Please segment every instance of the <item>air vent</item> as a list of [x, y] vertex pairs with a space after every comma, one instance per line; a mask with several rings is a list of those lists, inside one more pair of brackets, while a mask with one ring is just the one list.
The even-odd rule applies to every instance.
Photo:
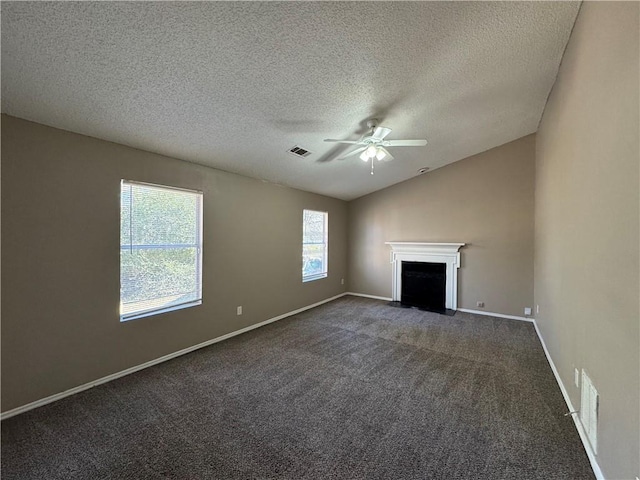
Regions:
[[301, 147], [296, 145], [297, 146], [295, 146], [288, 150], [288, 153], [300, 157], [306, 157], [313, 153]]
[[582, 373], [581, 403], [580, 405], [580, 419], [595, 454], [597, 454], [597, 430], [598, 416], [599, 398], [598, 393], [583, 368]]

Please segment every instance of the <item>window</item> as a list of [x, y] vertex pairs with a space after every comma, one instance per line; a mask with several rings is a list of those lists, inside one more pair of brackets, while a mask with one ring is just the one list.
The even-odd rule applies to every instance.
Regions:
[[304, 209], [303, 214], [303, 259], [302, 272], [303, 282], [314, 280], [327, 277], [328, 267], [328, 212], [323, 212]]
[[122, 321], [201, 304], [202, 296], [201, 266], [202, 262], [202, 192], [131, 182], [123, 180], [121, 184], [120, 272], [120, 317]]

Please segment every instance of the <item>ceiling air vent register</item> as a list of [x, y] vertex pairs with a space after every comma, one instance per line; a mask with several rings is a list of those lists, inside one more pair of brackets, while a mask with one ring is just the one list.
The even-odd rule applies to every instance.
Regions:
[[306, 157], [313, 153], [297, 145], [286, 151], [289, 153], [298, 157]]

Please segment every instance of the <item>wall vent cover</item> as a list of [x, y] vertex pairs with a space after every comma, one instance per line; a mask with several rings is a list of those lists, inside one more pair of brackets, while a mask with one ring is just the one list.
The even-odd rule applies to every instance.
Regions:
[[289, 153], [298, 157], [306, 157], [313, 153], [297, 145], [286, 151]]
[[597, 454], [597, 430], [599, 403], [599, 395], [591, 380], [583, 369], [582, 372], [582, 384], [581, 395], [580, 416], [581, 422], [595, 454]]

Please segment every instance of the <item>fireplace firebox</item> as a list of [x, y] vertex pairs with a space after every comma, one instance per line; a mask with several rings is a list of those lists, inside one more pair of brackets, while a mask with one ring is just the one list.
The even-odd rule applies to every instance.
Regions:
[[402, 306], [411, 306], [442, 313], [446, 311], [445, 303], [446, 297], [446, 263], [439, 263], [408, 261], [402, 261], [401, 272], [402, 289], [400, 302]]

